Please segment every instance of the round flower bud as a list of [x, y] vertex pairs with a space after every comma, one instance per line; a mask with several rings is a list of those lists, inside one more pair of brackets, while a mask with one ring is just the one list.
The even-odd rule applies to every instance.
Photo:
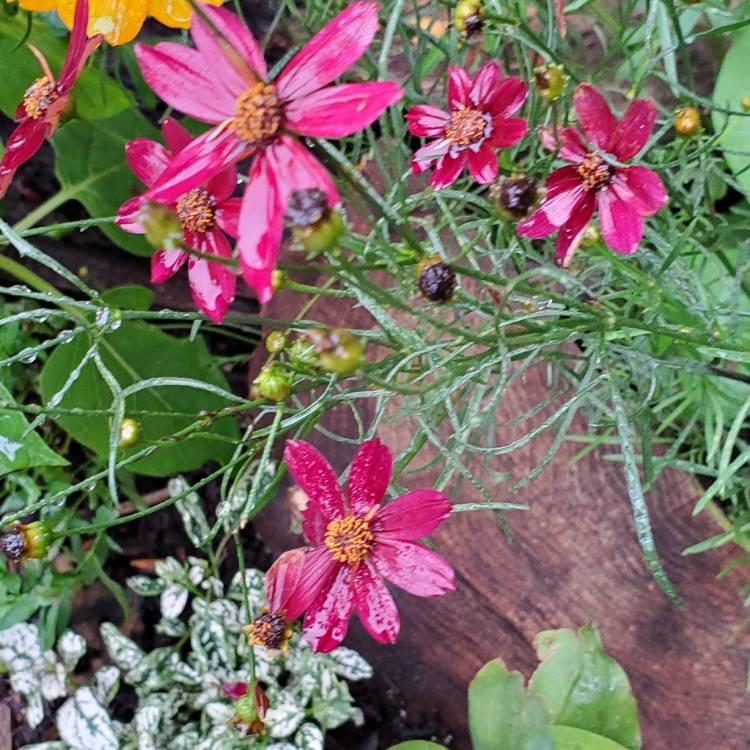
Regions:
[[273, 292], [276, 293], [283, 287], [286, 280], [286, 276], [285, 272], [279, 269], [273, 269], [271, 276], [271, 287]]
[[28, 524], [23, 524], [15, 521], [7, 532], [0, 533], [0, 551], [9, 561], [22, 562], [31, 559], [43, 558], [48, 552], [51, 540], [51, 535], [47, 525], [40, 521], [36, 521]]
[[309, 227], [294, 227], [294, 235], [308, 252], [316, 254], [334, 249], [337, 245], [340, 238], [344, 234], [345, 226], [341, 214], [336, 211], [330, 211], [326, 217]]
[[701, 124], [699, 111], [694, 107], [684, 107], [675, 111], [674, 116], [674, 125], [678, 134], [684, 137], [691, 137], [697, 134], [700, 130]]
[[250, 694], [246, 694], [238, 699], [234, 703], [236, 718], [245, 724], [250, 725], [258, 719], [257, 711], [255, 705], [254, 697]]
[[150, 245], [156, 249], [178, 247], [182, 241], [182, 227], [178, 215], [162, 204], [149, 201], [145, 201], [141, 209], [139, 219], [145, 230], [145, 236]]
[[356, 336], [346, 329], [335, 328], [326, 330], [312, 330], [307, 333], [307, 337], [313, 345], [317, 364], [322, 370], [344, 376], [349, 375], [356, 371], [362, 363], [365, 344], [364, 340]]
[[317, 362], [314, 344], [308, 338], [297, 338], [288, 349], [287, 353], [290, 363], [295, 367], [302, 369], [310, 368], [315, 366]]
[[137, 443], [140, 437], [140, 425], [135, 419], [127, 417], [122, 420], [120, 427], [120, 436], [118, 444], [118, 448], [126, 448], [131, 447]]
[[600, 244], [602, 240], [602, 235], [597, 225], [593, 223], [589, 223], [584, 230], [580, 244], [581, 249], [588, 249]]
[[568, 81], [568, 77], [563, 66], [559, 64], [550, 63], [541, 65], [535, 68], [534, 73], [536, 89], [539, 96], [549, 102], [553, 102], [559, 99], [564, 93], [566, 89]]
[[482, 30], [484, 23], [484, 6], [480, 0], [460, 0], [456, 6], [453, 17], [453, 26], [460, 32], [463, 37], [468, 38]]
[[538, 202], [540, 195], [536, 182], [527, 176], [521, 174], [502, 178], [490, 189], [490, 194], [497, 203], [500, 216], [509, 221], [519, 221], [527, 217]]
[[256, 683], [253, 689], [234, 702], [235, 714], [232, 722], [245, 736], [262, 736], [265, 732], [265, 717], [269, 707], [268, 698], [260, 685]]
[[286, 347], [288, 342], [285, 334], [278, 331], [274, 331], [267, 335], [265, 343], [266, 348], [269, 353], [281, 353]]
[[282, 365], [278, 363], [274, 363], [263, 367], [254, 382], [263, 398], [274, 401], [279, 402], [286, 400], [290, 394], [292, 389], [292, 374]]
[[456, 282], [455, 273], [451, 267], [441, 259], [440, 255], [432, 255], [422, 260], [417, 269], [417, 284], [424, 297], [431, 301], [440, 302], [446, 302], [452, 298], [455, 290]]
[[294, 190], [290, 196], [285, 216], [287, 223], [291, 225], [294, 236], [311, 253], [318, 253], [333, 249], [344, 231], [344, 224], [341, 215], [329, 207], [327, 194], [318, 188]]
[[750, 95], [747, 95], [742, 97], [740, 102], [742, 109], [746, 112], [750, 112]]

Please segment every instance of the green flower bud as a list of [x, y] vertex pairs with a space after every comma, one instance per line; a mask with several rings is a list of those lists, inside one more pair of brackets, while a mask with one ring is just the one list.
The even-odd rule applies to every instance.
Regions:
[[293, 231], [295, 236], [307, 251], [314, 254], [332, 250], [338, 245], [338, 241], [344, 233], [345, 227], [341, 214], [336, 211], [330, 211], [327, 217], [308, 227], [295, 227]]
[[288, 341], [286, 336], [283, 332], [274, 331], [267, 335], [265, 343], [266, 348], [269, 353], [280, 353], [286, 348]]
[[156, 249], [178, 247], [182, 241], [182, 227], [178, 215], [165, 206], [151, 201], [144, 203], [139, 216], [140, 221], [144, 228], [147, 241]]
[[286, 280], [286, 275], [284, 271], [277, 269], [273, 269], [271, 276], [271, 287], [273, 292], [276, 293], [283, 287]]
[[534, 71], [536, 89], [539, 96], [549, 102], [553, 102], [557, 100], [564, 94], [569, 80], [564, 68], [562, 65], [550, 63], [538, 66]]
[[295, 340], [287, 351], [288, 358], [291, 364], [299, 369], [303, 369], [313, 367], [317, 364], [317, 361], [314, 344], [309, 339], [302, 337]]
[[140, 424], [133, 418], [125, 417], [120, 424], [120, 438], [118, 444], [118, 448], [126, 448], [131, 447], [137, 443], [140, 437]]
[[292, 388], [292, 374], [281, 363], [273, 363], [263, 367], [254, 382], [258, 389], [262, 397], [272, 401], [280, 402], [286, 400], [290, 395]]
[[345, 329], [334, 328], [326, 330], [312, 330], [306, 335], [313, 344], [318, 366], [325, 371], [344, 376], [354, 373], [362, 364], [365, 345], [365, 341]]
[[747, 95], [742, 97], [740, 102], [742, 109], [746, 112], [750, 112], [750, 95]]
[[485, 13], [483, 3], [479, 0], [460, 0], [456, 6], [453, 17], [453, 25], [466, 39], [482, 30], [484, 23], [484, 15]]

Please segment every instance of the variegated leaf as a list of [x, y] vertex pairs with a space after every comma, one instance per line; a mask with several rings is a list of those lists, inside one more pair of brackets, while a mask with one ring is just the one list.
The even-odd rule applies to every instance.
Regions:
[[137, 644], [125, 636], [111, 623], [102, 623], [100, 630], [105, 647], [110, 657], [115, 664], [123, 670], [127, 671], [132, 669], [138, 665], [144, 657], [144, 653]]
[[62, 633], [57, 644], [57, 651], [65, 666], [68, 671], [72, 671], [78, 662], [85, 653], [87, 648], [86, 640], [83, 637], [71, 630], [67, 630]]
[[299, 729], [294, 737], [294, 741], [299, 750], [323, 750], [324, 744], [324, 736], [319, 726], [309, 722], [305, 722]]
[[280, 690], [271, 700], [271, 706], [266, 714], [265, 721], [270, 736], [274, 738], [286, 738], [293, 734], [305, 718], [304, 708], [296, 701], [293, 694], [287, 690]]
[[[199, 548], [210, 533], [210, 527], [202, 507], [202, 501], [197, 492], [189, 492], [188, 494], [176, 502], [176, 507], [180, 514], [187, 534], [191, 541]], [[188, 490], [190, 486], [183, 477], [176, 477], [168, 481], [168, 489], [172, 497], [182, 494]]]
[[179, 617], [183, 611], [187, 603], [189, 596], [188, 590], [180, 584], [169, 584], [160, 596], [160, 608], [163, 617], [167, 619], [175, 619]]
[[186, 572], [183, 565], [173, 557], [169, 557], [161, 560], [157, 560], [154, 566], [155, 571], [158, 577], [169, 583], [177, 582], [182, 583], [186, 578]]
[[42, 655], [38, 629], [35, 624], [19, 623], [0, 632], [0, 663], [4, 664], [9, 672], [31, 669], [35, 661]]
[[91, 686], [96, 699], [103, 705], [108, 705], [117, 693], [119, 688], [120, 680], [120, 672], [116, 667], [110, 666], [105, 666], [96, 671], [93, 677]]
[[76, 750], [118, 750], [119, 744], [112, 725], [112, 721], [104, 707], [98, 702], [90, 688], [84, 687], [78, 689], [74, 695], [59, 708], [57, 715], [57, 724], [58, 732], [63, 741]]
[[139, 575], [129, 577], [126, 582], [129, 588], [135, 593], [140, 596], [146, 597], [157, 596], [161, 594], [166, 587], [165, 581], [160, 578], [155, 578]]
[[174, 638], [182, 637], [187, 631], [187, 626], [181, 619], [172, 619], [162, 618], [156, 626], [157, 633], [158, 632]]
[[372, 678], [373, 674], [373, 668], [363, 657], [354, 650], [344, 647], [339, 647], [327, 655], [327, 659], [331, 662], [336, 673], [345, 678], [351, 681], [355, 681]]

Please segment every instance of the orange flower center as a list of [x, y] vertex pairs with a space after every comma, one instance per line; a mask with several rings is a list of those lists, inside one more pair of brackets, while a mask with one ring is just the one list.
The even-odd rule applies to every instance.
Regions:
[[369, 521], [350, 514], [344, 518], [331, 521], [326, 530], [324, 540], [325, 544], [331, 552], [334, 559], [339, 562], [353, 564], [363, 559], [368, 553], [375, 536], [370, 529]]
[[484, 137], [487, 124], [483, 115], [478, 109], [462, 106], [458, 109], [453, 111], [445, 128], [445, 136], [456, 145], [464, 147], [475, 143]]
[[291, 630], [288, 626], [284, 616], [280, 614], [264, 611], [253, 623], [246, 628], [248, 635], [250, 645], [257, 645], [273, 650], [283, 648], [291, 634]]
[[280, 129], [282, 122], [282, 114], [280, 102], [272, 85], [259, 82], [239, 97], [236, 104], [235, 115], [231, 122], [231, 127], [239, 138], [252, 146], [262, 146], [270, 142]]
[[36, 79], [32, 85], [26, 90], [22, 103], [27, 116], [33, 119], [40, 119], [45, 113], [52, 103], [56, 101], [60, 96], [55, 83], [45, 76]]
[[609, 184], [614, 176], [615, 170], [612, 166], [608, 164], [597, 154], [590, 151], [576, 170], [583, 181], [583, 189], [587, 192], [601, 188]]
[[202, 188], [197, 188], [183, 195], [177, 200], [176, 209], [178, 217], [184, 229], [192, 232], [203, 233], [214, 227], [216, 222], [215, 215], [216, 200], [208, 191]]

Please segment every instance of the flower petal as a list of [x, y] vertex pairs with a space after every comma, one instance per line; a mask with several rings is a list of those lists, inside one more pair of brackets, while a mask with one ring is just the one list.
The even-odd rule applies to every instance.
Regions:
[[440, 159], [436, 166], [431, 179], [431, 184], [434, 189], [441, 189], [450, 185], [458, 179], [466, 163], [466, 150], [462, 150], [454, 157], [449, 154], [447, 154]]
[[434, 137], [442, 135], [446, 124], [449, 119], [449, 115], [439, 108], [427, 105], [418, 105], [411, 108], [406, 115], [409, 132], [413, 135], [423, 137]]
[[618, 123], [611, 141], [610, 150], [620, 161], [628, 161], [644, 148], [653, 131], [657, 112], [652, 101], [641, 99], [635, 99], [628, 107], [623, 117]]
[[440, 491], [428, 489], [421, 489], [410, 492], [383, 506], [374, 517], [371, 527], [378, 540], [415, 541], [431, 534], [451, 512], [451, 503]]
[[233, 238], [239, 237], [239, 222], [242, 202], [242, 198], [237, 198], [230, 198], [221, 203], [216, 210], [215, 217], [218, 224], [223, 231]]
[[184, 45], [171, 42], [163, 42], [151, 47], [140, 43], [135, 45], [136, 57], [145, 80], [151, 89], [165, 102], [179, 111], [203, 122], [215, 124], [225, 121], [234, 115], [236, 100], [226, 89], [217, 85], [201, 53]]
[[499, 82], [495, 89], [491, 100], [487, 106], [487, 110], [495, 117], [509, 118], [517, 112], [526, 100], [528, 93], [528, 86], [524, 81], [516, 77], [509, 77]]
[[152, 186], [169, 165], [170, 157], [164, 146], [152, 140], [145, 138], [138, 138], [125, 144], [125, 155], [131, 169], [138, 179], [147, 186]]
[[453, 567], [440, 555], [424, 547], [408, 542], [378, 540], [371, 550], [370, 559], [379, 574], [404, 590], [416, 596], [427, 597], [441, 595], [456, 588]]
[[526, 120], [522, 118], [495, 118], [493, 121], [493, 131], [485, 143], [492, 148], [507, 148], [513, 146], [527, 134], [528, 130], [528, 125]]
[[237, 170], [233, 165], [216, 175], [207, 183], [206, 188], [209, 193], [213, 196], [218, 206], [229, 199], [237, 187]]
[[450, 142], [445, 139], [432, 141], [419, 149], [414, 153], [410, 161], [413, 174], [419, 174], [431, 167], [437, 159], [445, 155], [451, 146]]
[[[189, 256], [188, 271], [189, 283], [193, 299], [198, 309], [214, 322], [218, 324], [222, 322], [228, 308], [235, 296], [236, 275], [224, 264], [193, 256]], [[227, 258], [231, 258], [232, 252], [228, 240], [221, 230], [216, 229], [203, 233], [185, 233], [186, 244], [206, 254]]]
[[498, 168], [497, 157], [492, 147], [485, 142], [477, 151], [470, 149], [466, 149], [469, 172], [476, 181], [482, 184], [488, 184], [494, 182], [498, 173]]
[[300, 583], [306, 552], [305, 548], [297, 548], [282, 553], [271, 566], [265, 574], [265, 585], [266, 597], [270, 611], [274, 613], [284, 612], [288, 614], [288, 603], [294, 599], [295, 593]]
[[469, 97], [472, 86], [472, 82], [466, 71], [462, 68], [454, 66], [448, 66], [448, 101], [449, 109], [455, 110], [463, 106], [468, 105], [470, 101]]
[[388, 447], [377, 439], [364, 442], [359, 448], [351, 465], [348, 482], [348, 497], [351, 509], [355, 514], [363, 516], [383, 501], [392, 473], [392, 455]]
[[377, 642], [395, 644], [400, 630], [400, 617], [394, 601], [383, 580], [372, 567], [372, 563], [368, 560], [358, 568], [353, 580], [353, 591], [355, 604], [360, 619], [366, 630]]
[[532, 239], [540, 239], [556, 232], [560, 228], [554, 224], [551, 223], [544, 211], [538, 208], [530, 217], [524, 220], [517, 225], [517, 234]]
[[580, 164], [586, 156], [588, 149], [581, 135], [578, 130], [572, 127], [563, 127], [558, 129], [556, 135], [550, 128], [539, 128], [538, 131], [541, 143], [545, 149], [551, 152], [556, 152], [561, 159], [576, 164]]
[[330, 585], [307, 610], [303, 622], [303, 634], [314, 652], [328, 652], [340, 645], [347, 633], [349, 620], [354, 609], [354, 597], [351, 566], [341, 565]]
[[64, 90], [69, 90], [78, 76], [88, 57], [104, 39], [98, 35], [90, 40], [88, 36], [89, 4], [88, 0], [78, 0], [75, 6], [72, 22], [72, 29], [64, 61], [58, 77], [58, 83]]
[[335, 561], [326, 547], [318, 547], [305, 550], [297, 585], [288, 593], [285, 603], [286, 616], [290, 620], [294, 620], [311, 607], [315, 601], [327, 592], [341, 567], [346, 567]]
[[[337, 476], [328, 462], [311, 444], [301, 440], [287, 440], [284, 455], [287, 466], [295, 481], [308, 497], [308, 508], [313, 506], [321, 511], [327, 523], [345, 515], [344, 499], [339, 485]], [[320, 538], [310, 537], [311, 543], [318, 543]]]
[[188, 255], [185, 251], [178, 248], [157, 250], [152, 257], [151, 262], [151, 282], [155, 284], [162, 283], [175, 274], [184, 264], [188, 257]]
[[120, 228], [127, 232], [135, 234], [145, 234], [146, 231], [141, 222], [141, 216], [144, 200], [142, 196], [137, 196], [123, 203], [118, 210], [115, 222]]
[[644, 223], [642, 218], [635, 209], [618, 197], [613, 190], [601, 190], [598, 195], [597, 205], [599, 212], [599, 220], [602, 234], [608, 246], [616, 252], [623, 254], [631, 254], [636, 251], [644, 232]]
[[496, 95], [497, 88], [502, 76], [502, 72], [499, 64], [495, 61], [490, 61], [483, 66], [478, 72], [472, 85], [469, 95], [470, 101], [477, 107], [483, 110], [487, 109]]
[[285, 124], [291, 130], [305, 136], [329, 138], [337, 138], [346, 136], [363, 129], [378, 119], [385, 109], [401, 99], [404, 92], [395, 82], [386, 81], [367, 83], [354, 83], [328, 87], [296, 99], [285, 109]]
[[16, 170], [39, 150], [48, 134], [48, 129], [43, 120], [28, 118], [19, 124], [8, 139], [5, 145], [5, 150], [0, 161], [0, 197], [4, 196], [13, 179]]
[[[555, 170], [548, 178], [546, 184], [547, 192], [537, 212], [543, 213], [550, 224], [559, 227], [566, 223], [585, 195], [582, 182], [576, 168], [572, 166], [566, 166]], [[527, 234], [534, 216], [529, 220], [522, 222], [519, 226], [519, 234], [530, 237], [534, 235]], [[538, 230], [542, 230], [541, 223]]]
[[577, 115], [583, 131], [589, 141], [604, 151], [610, 151], [610, 146], [617, 124], [616, 120], [603, 96], [592, 84], [582, 83], [576, 89], [573, 100]]
[[169, 151], [173, 156], [185, 148], [193, 139], [192, 134], [173, 117], [168, 117], [162, 122], [161, 127], [162, 135]]
[[571, 262], [583, 236], [585, 230], [593, 214], [596, 203], [595, 194], [590, 192], [585, 197], [569, 220], [560, 229], [556, 241], [556, 247], [555, 260], [560, 267], [567, 268]]
[[247, 694], [248, 690], [247, 682], [231, 682], [229, 683], [223, 683], [222, 688], [224, 695], [230, 700], [235, 701]]
[[632, 202], [634, 209], [643, 216], [651, 216], [665, 206], [669, 198], [662, 181], [658, 174], [648, 168], [637, 166], [617, 170], [613, 188], [622, 199], [626, 198], [620, 186], [620, 182], [624, 183], [629, 193], [628, 200]]
[[373, 2], [355, 2], [335, 17], [297, 52], [275, 81], [278, 96], [287, 101], [312, 93], [332, 82], [353, 65], [364, 53], [372, 41], [378, 26], [378, 15], [377, 4]]

